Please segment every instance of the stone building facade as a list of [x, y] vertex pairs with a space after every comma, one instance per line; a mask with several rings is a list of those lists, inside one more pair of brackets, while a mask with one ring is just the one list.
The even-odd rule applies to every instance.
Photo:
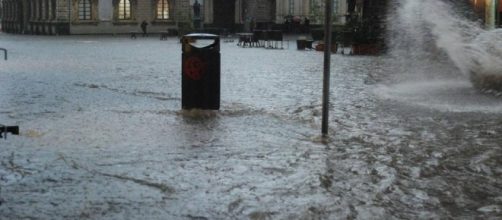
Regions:
[[61, 1], [54, 0], [44, 1], [13, 0], [3, 0], [2, 5], [2, 29], [4, 32], [15, 33], [27, 33], [40, 34], [44, 33], [49, 34], [63, 33], [68, 32], [68, 25], [66, 9], [62, 6]]
[[[309, 18], [311, 24], [323, 24], [324, 0], [3, 0], [2, 9], [2, 28], [4, 32], [32, 34], [112, 34], [127, 33], [131, 31], [139, 31], [139, 25], [143, 20], [151, 24], [147, 27], [149, 32], [157, 32], [164, 31], [169, 28], [178, 28], [182, 26], [193, 26], [194, 19], [192, 5], [196, 2], [201, 5], [201, 14], [198, 22], [202, 23], [202, 28], [224, 28], [230, 31], [242, 31], [248, 29], [252, 25], [260, 25], [270, 27], [284, 24], [287, 17], [302, 20]], [[334, 23], [345, 24], [350, 5], [359, 5], [351, 10], [355, 13], [360, 13], [362, 9], [361, 5], [365, 0], [332, 0], [334, 7]]]
[[12, 33], [41, 34], [53, 35], [51, 34], [112, 34], [125, 33], [139, 30], [139, 25], [142, 21], [146, 21], [150, 24], [148, 27], [149, 32], [155, 32], [164, 31], [168, 28], [176, 28], [179, 22], [188, 22], [189, 18], [190, 8], [189, 0], [3, 0], [2, 5], [2, 31]]
[[[222, 27], [236, 27], [241, 30], [249, 22], [275, 24], [284, 24], [286, 17], [297, 17], [301, 19], [308, 17], [312, 24], [320, 24], [324, 21], [322, 19], [324, 12], [324, 0], [229, 0], [203, 0], [204, 16], [203, 23], [207, 26]], [[348, 0], [332, 0], [334, 7], [335, 22], [343, 24], [345, 21], [345, 17], [347, 10]]]

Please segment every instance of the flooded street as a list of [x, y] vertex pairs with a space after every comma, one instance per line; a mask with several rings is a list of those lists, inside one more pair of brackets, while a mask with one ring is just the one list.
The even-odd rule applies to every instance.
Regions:
[[[181, 111], [181, 46], [177, 40], [160, 41], [155, 37], [132, 40], [125, 36], [33, 36], [0, 34], [0, 46], [9, 49], [9, 61], [0, 61], [0, 124], [19, 125], [22, 135], [0, 140], [0, 219], [349, 219], [498, 219], [502, 213], [502, 97], [482, 94], [473, 89], [466, 77], [458, 76], [456, 68], [447, 63], [425, 66], [420, 70], [396, 65], [392, 56], [350, 56], [338, 54], [332, 56], [330, 134], [328, 139], [321, 138], [322, 52], [297, 50], [293, 40], [285, 50], [237, 47], [235, 42], [221, 42], [221, 110], [216, 112]], [[427, 77], [414, 78], [415, 71], [422, 71]]]

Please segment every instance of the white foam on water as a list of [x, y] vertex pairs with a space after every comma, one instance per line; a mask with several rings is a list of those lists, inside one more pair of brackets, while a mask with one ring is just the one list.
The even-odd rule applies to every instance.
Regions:
[[422, 81], [410, 81], [392, 85], [381, 85], [375, 88], [374, 92], [379, 96], [385, 99], [394, 100], [426, 108], [430, 108], [446, 112], [473, 112], [496, 113], [502, 112], [502, 101], [499, 97], [488, 96], [480, 93], [473, 89], [468, 81], [458, 80], [439, 80], [431, 81], [426, 80]]
[[375, 89], [376, 94], [386, 99], [396, 100], [410, 104], [446, 111], [459, 112], [487, 112], [496, 113], [502, 112], [502, 99], [494, 97], [487, 97], [473, 88], [469, 79], [470, 74], [484, 74], [495, 75], [502, 74], [502, 29], [488, 30], [483, 29], [481, 24], [466, 18], [467, 11], [460, 11], [458, 4], [443, 0], [404, 0], [397, 3], [397, 8], [391, 12], [388, 23], [390, 36], [389, 38], [390, 52], [392, 58], [392, 69], [394, 82], [389, 85], [382, 85]]
[[502, 51], [502, 47], [494, 45], [500, 40], [499, 31], [495, 30], [484, 30], [478, 23], [461, 16], [452, 3], [440, 0], [425, 0], [421, 1], [409, 0], [405, 0], [391, 17], [390, 22], [390, 29], [395, 33], [391, 40], [392, 49], [392, 53], [400, 55], [407, 54], [403, 59], [412, 57], [420, 60], [412, 60], [412, 62], [422, 62], [426, 63], [437, 62], [437, 53], [445, 53], [451, 62], [453, 62], [460, 72], [466, 75], [472, 71], [478, 69], [480, 64], [489, 66], [496, 65], [502, 61], [500, 54]]

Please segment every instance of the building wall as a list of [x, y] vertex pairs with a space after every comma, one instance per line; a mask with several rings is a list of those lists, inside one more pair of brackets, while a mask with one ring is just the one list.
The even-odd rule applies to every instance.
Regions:
[[[147, 30], [151, 33], [157, 33], [163, 31], [167, 31], [168, 28], [176, 28], [178, 22], [189, 22], [189, 17], [190, 9], [189, 0], [183, 0], [169, 1], [172, 8], [170, 11], [170, 18], [167, 20], [156, 20], [156, 0], [135, 0], [131, 1], [133, 12], [133, 19], [124, 21], [116, 19], [118, 1], [116, 0], [112, 1], [94, 0], [98, 14], [96, 19], [90, 22], [79, 22], [77, 18], [78, 14], [72, 12], [71, 34], [114, 34], [127, 33], [133, 31], [141, 31], [139, 26], [142, 21], [145, 21], [149, 24]], [[73, 7], [76, 12], [78, 0], [73, 0], [74, 7]]]
[[[116, 18], [118, 0], [90, 0], [93, 5], [93, 20], [85, 21], [78, 20], [78, 0], [4, 0], [2, 12], [4, 16], [2, 23], [4, 31], [15, 33], [40, 34], [113, 34], [127, 33], [131, 31], [140, 31], [139, 24], [144, 20], [150, 24], [148, 28], [149, 32], [156, 32], [165, 31], [169, 28], [191, 25], [193, 13], [192, 5], [195, 0], [170, 0], [173, 7], [170, 14], [171, 18], [166, 21], [155, 20], [155, 14], [156, 0], [132, 0], [134, 18], [127, 21], [121, 21]], [[312, 24], [322, 24], [324, 20], [324, 0], [227, 0], [236, 3], [233, 18], [235, 26], [242, 28], [250, 25], [251, 21], [266, 24], [283, 24], [286, 17], [298, 17], [302, 20], [307, 16]], [[363, 2], [372, 0], [332, 0], [334, 4], [334, 24], [345, 24], [349, 1], [357, 2], [356, 14], [361, 17]], [[202, 21], [205, 26], [214, 27], [214, 0], [198, 0], [202, 7]]]
[[[310, 18], [312, 24], [323, 24], [324, 22], [325, 6], [325, 2], [321, 0], [310, 0], [309, 5], [308, 17]], [[348, 8], [347, 1], [348, 0], [333, 0], [333, 15], [332, 15], [334, 20], [333, 23], [336, 24], [345, 24], [346, 22], [346, 17]]]
[[131, 0], [133, 15], [133, 19], [125, 21], [115, 18], [118, 10], [115, 6], [118, 4], [118, 0], [90, 0], [92, 4], [92, 19], [83, 21], [79, 20], [78, 7], [78, 0], [4, 0], [2, 12], [6, 16], [2, 21], [3, 31], [11, 33], [42, 34], [114, 34], [127, 33], [131, 31], [139, 31], [139, 24], [144, 20], [149, 23], [148, 28], [149, 32], [156, 32], [165, 31], [169, 28], [175, 28], [179, 22], [189, 22], [190, 7], [189, 0], [171, 0], [171, 4], [173, 8], [170, 12], [170, 19], [166, 20], [159, 20], [155, 19], [156, 11], [156, 0]]
[[[297, 16], [302, 18], [307, 17], [311, 18], [311, 23], [316, 24], [320, 24], [323, 22], [324, 6], [324, 0], [234, 0], [236, 5], [235, 16], [235, 24], [245, 24], [249, 18], [254, 18], [256, 22], [266, 22], [280, 24], [285, 23], [285, 16]], [[347, 9], [347, 0], [333, 0], [335, 12], [334, 13], [336, 20], [334, 21], [342, 24], [345, 23], [345, 16]], [[214, 0], [198, 0], [203, 6], [203, 22], [209, 25], [213, 24], [214, 20], [213, 12]]]

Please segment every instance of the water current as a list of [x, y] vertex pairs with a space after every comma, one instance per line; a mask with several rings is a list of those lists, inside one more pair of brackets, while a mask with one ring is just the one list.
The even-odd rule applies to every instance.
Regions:
[[[433, 16], [451, 16], [447, 11], [435, 12], [436, 8], [453, 8], [441, 1], [402, 1], [394, 15], [411, 18], [392, 20], [410, 23], [393, 29], [396, 36], [409, 37], [408, 41], [395, 41], [391, 54], [383, 56], [362, 56], [332, 55], [330, 138], [320, 138], [320, 123], [322, 80], [322, 54], [315, 51], [298, 51], [293, 46], [294, 38], [288, 38], [290, 47], [280, 50], [236, 47], [235, 42], [222, 41], [221, 110], [216, 112], [181, 111], [181, 47], [177, 38], [160, 41], [157, 37], [130, 39], [126, 36], [37, 36], [0, 34], [0, 46], [9, 49], [9, 61], [0, 63], [0, 123], [20, 126], [22, 135], [0, 140], [0, 219], [287, 219], [498, 219], [502, 212], [502, 104], [499, 97], [480, 93], [472, 87], [462, 68], [463, 58], [452, 58], [432, 30], [434, 19], [425, 23], [425, 9]], [[481, 38], [472, 31], [467, 40]]]

